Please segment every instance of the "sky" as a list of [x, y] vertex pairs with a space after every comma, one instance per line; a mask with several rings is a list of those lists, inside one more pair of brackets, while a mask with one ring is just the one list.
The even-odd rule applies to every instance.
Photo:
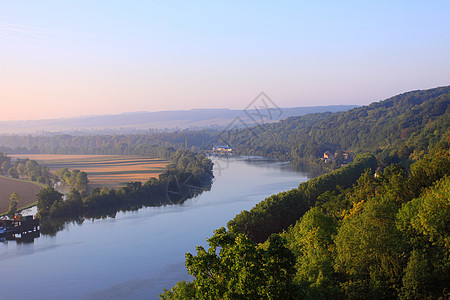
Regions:
[[412, 90], [427, 89], [450, 84], [450, 1], [187, 1], [39, 0], [0, 0], [0, 121], [42, 119], [111, 114], [139, 111], [153, 111], [204, 108], [221, 108], [244, 109], [260, 92], [264, 92], [280, 107], [288, 107], [345, 104], [364, 105]]

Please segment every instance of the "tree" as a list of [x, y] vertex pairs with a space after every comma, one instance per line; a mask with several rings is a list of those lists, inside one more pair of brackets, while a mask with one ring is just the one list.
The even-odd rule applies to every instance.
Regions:
[[11, 165], [10, 161], [6, 160], [8, 161], [4, 161], [1, 165], [1, 169], [3, 175], [4, 174], [6, 175], [7, 174], [9, 169], [10, 169]]
[[193, 282], [197, 299], [299, 299], [299, 290], [293, 282], [295, 259], [291, 251], [285, 247], [285, 239], [276, 234], [269, 237], [267, 251], [243, 234], [235, 234], [228, 232], [223, 227], [215, 231], [215, 235], [208, 240], [210, 247], [207, 251], [202, 247], [197, 247], [197, 255], [186, 254], [186, 265], [190, 274], [195, 277]]
[[17, 170], [20, 176], [24, 176], [25, 174], [25, 165], [23, 163], [19, 163], [17, 166]]
[[67, 185], [69, 184], [70, 180], [70, 172], [67, 167], [62, 169], [58, 170], [55, 174], [59, 180], [61, 182]]
[[438, 298], [448, 292], [448, 282], [450, 282], [450, 235], [449, 231], [450, 225], [450, 176], [446, 176], [435, 183], [435, 185], [429, 188], [419, 197], [403, 205], [397, 216], [397, 228], [409, 239], [409, 243], [413, 248], [409, 256], [408, 264], [403, 279], [402, 298], [410, 299]]
[[55, 202], [61, 202], [62, 200], [63, 194], [62, 194], [51, 187], [45, 187], [37, 194], [38, 198], [37, 207], [40, 214], [48, 214], [50, 210], [50, 209]]
[[335, 239], [336, 250], [335, 269], [344, 279], [341, 285], [342, 291], [348, 299], [356, 299], [363, 298], [370, 299], [393, 298], [398, 291], [396, 290], [401, 284], [401, 277], [404, 266], [404, 252], [408, 244], [394, 224], [398, 207], [394, 200], [384, 196], [375, 196], [364, 201], [358, 202], [344, 219], [341, 226], [338, 230]]
[[19, 175], [17, 171], [14, 167], [10, 167], [12, 168], [9, 168], [8, 173], [8, 175], [12, 177], [13, 178], [17, 178], [15, 179], [19, 178]]
[[11, 194], [10, 198], [9, 198], [11, 202], [10, 203], [8, 213], [7, 213], [10, 218], [12, 218], [14, 217], [17, 210], [17, 205], [20, 198], [20, 196], [16, 193], [15, 192]]
[[336, 224], [331, 217], [325, 215], [320, 208], [316, 207], [309, 210], [294, 227], [289, 230], [286, 234], [288, 242], [288, 247], [296, 255], [297, 259], [296, 269], [297, 268], [296, 280], [308, 298], [315, 299], [329, 299], [336, 298], [337, 290], [334, 286], [333, 282], [335, 275], [333, 268], [334, 252], [333, 237], [336, 233]]
[[76, 182], [75, 186], [78, 190], [82, 192], [86, 192], [88, 188], [88, 181], [89, 183], [88, 177], [86, 172], [82, 171], [81, 171], [77, 173], [76, 178]]
[[158, 296], [162, 299], [171, 300], [190, 300], [195, 299], [195, 289], [194, 285], [190, 282], [187, 282], [183, 280], [184, 281], [177, 282], [176, 286], [169, 290], [165, 289], [164, 288], [164, 293]]

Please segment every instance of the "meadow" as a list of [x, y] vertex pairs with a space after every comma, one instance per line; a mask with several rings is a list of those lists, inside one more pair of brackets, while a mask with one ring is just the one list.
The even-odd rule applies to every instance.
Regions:
[[53, 174], [61, 168], [67, 168], [70, 170], [78, 169], [87, 173], [89, 181], [89, 187], [92, 188], [105, 186], [110, 188], [122, 186], [131, 181], [137, 181], [144, 182], [148, 180], [152, 177], [157, 178], [165, 169], [169, 162], [161, 159], [137, 156], [105, 155], [66, 155], [44, 154], [27, 154], [23, 155], [11, 155], [12, 158], [28, 158], [36, 161], [40, 164], [47, 166]]
[[24, 208], [29, 206], [37, 201], [37, 194], [41, 190], [42, 186], [36, 183], [0, 176], [0, 214], [9, 211], [10, 198], [11, 194], [15, 192], [20, 196], [17, 207], [20, 208]]

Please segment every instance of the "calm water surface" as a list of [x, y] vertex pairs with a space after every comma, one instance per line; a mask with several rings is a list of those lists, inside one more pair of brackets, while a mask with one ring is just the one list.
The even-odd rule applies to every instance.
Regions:
[[33, 298], [38, 299], [157, 299], [164, 288], [171, 288], [178, 280], [190, 280], [185, 267], [184, 262], [186, 252], [195, 253], [195, 245], [207, 246], [206, 238], [212, 236], [214, 229], [225, 226], [227, 222], [244, 209], [248, 210], [269, 195], [296, 187], [299, 183], [307, 180], [307, 174], [292, 171], [287, 163], [269, 161], [254, 157], [243, 158], [213, 158], [215, 179], [211, 190], [185, 202], [182, 206], [169, 206], [153, 208], [144, 208], [134, 212], [117, 213], [116, 217], [99, 220], [86, 220], [81, 224], [67, 224], [64, 230], [52, 237], [42, 235], [29, 244], [24, 244], [8, 241], [0, 242], [0, 269], [2, 273], [0, 283], [1, 299]]

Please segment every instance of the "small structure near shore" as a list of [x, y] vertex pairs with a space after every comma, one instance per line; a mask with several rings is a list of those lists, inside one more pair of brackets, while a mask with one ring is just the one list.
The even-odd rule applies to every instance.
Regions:
[[215, 145], [217, 146], [213, 146], [212, 150], [211, 150], [213, 154], [218, 154], [222, 155], [226, 154], [227, 155], [231, 155], [233, 153], [233, 149], [227, 145]]
[[323, 157], [321, 157], [321, 160], [325, 161], [325, 163], [331, 163], [337, 160], [341, 162], [341, 165], [345, 165], [350, 162], [352, 160], [350, 156], [347, 152], [344, 152], [340, 150], [334, 153], [329, 151], [325, 151], [323, 154]]
[[0, 220], [0, 238], [10, 238], [14, 239], [18, 233], [22, 237], [29, 234], [33, 235], [33, 236], [39, 233], [39, 219], [36, 219], [32, 216], [26, 216], [13, 219], [4, 219]]

